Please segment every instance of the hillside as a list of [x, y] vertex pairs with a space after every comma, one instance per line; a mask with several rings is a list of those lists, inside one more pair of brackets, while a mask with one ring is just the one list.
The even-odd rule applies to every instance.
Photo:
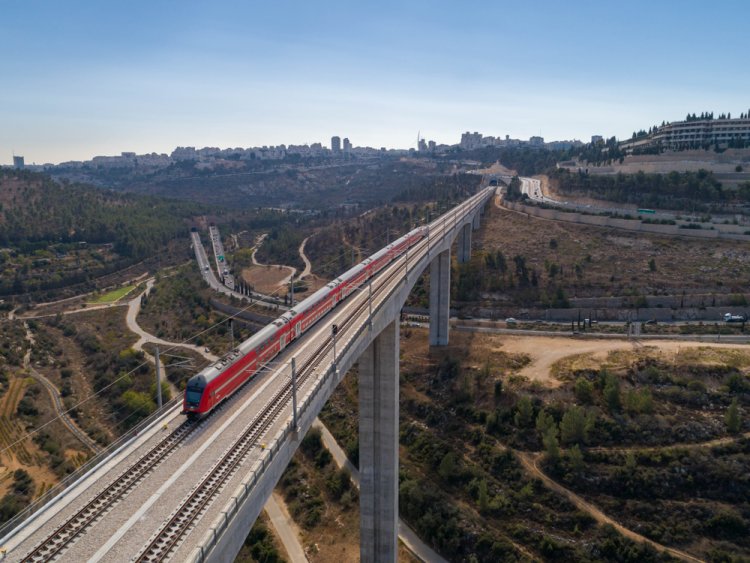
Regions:
[[168, 242], [186, 233], [190, 218], [202, 212], [199, 205], [129, 194], [121, 194], [80, 184], [58, 183], [45, 175], [24, 171], [0, 170], [0, 294], [19, 293], [65, 286], [114, 271], [161, 251]]
[[326, 210], [355, 205], [370, 207], [388, 202], [405, 191], [417, 190], [452, 171], [452, 163], [438, 164], [424, 160], [398, 160], [394, 158], [384, 158], [369, 162], [355, 160], [337, 163], [296, 162], [286, 161], [274, 164], [251, 161], [232, 161], [223, 166], [217, 163], [211, 169], [194, 161], [182, 161], [165, 168], [145, 173], [135, 170], [121, 170], [89, 169], [70, 171], [63, 169], [50, 171], [58, 177], [76, 178], [121, 191], [183, 199], [234, 209], [248, 209], [262, 207], [276, 207]]

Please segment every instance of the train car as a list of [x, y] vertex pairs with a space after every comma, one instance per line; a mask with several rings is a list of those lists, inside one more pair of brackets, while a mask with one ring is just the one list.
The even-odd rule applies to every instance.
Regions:
[[408, 233], [355, 266], [307, 298], [232, 351], [189, 379], [184, 395], [183, 412], [192, 419], [205, 415], [255, 375], [260, 368], [276, 356], [291, 342], [300, 336], [342, 301], [388, 264], [428, 234], [428, 227], [420, 227]]

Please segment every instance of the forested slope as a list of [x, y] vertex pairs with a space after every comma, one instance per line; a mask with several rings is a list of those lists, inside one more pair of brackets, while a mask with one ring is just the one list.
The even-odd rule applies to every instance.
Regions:
[[187, 226], [186, 219], [202, 211], [198, 205], [151, 197], [122, 194], [78, 184], [59, 183], [42, 174], [13, 170], [0, 170], [0, 246], [16, 246], [24, 249], [31, 245], [43, 248], [49, 243], [85, 242], [95, 244], [112, 243], [114, 251], [122, 256], [138, 258], [153, 253], [155, 248], [184, 233]]
[[172, 201], [149, 196], [117, 193], [81, 184], [59, 183], [42, 174], [8, 169], [0, 171], [0, 295], [17, 295], [39, 291], [53, 291], [76, 284], [87, 284], [92, 280], [113, 273], [157, 254], [162, 259], [167, 243], [183, 236], [186, 242], [190, 219], [204, 210], [198, 204]]

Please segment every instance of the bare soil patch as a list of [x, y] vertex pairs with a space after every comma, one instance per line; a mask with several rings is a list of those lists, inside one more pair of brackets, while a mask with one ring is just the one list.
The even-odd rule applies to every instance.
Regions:
[[269, 295], [285, 295], [287, 289], [279, 286], [289, 277], [290, 271], [287, 267], [267, 265], [262, 266], [253, 266], [243, 269], [241, 275], [243, 280], [258, 292]]
[[658, 352], [673, 360], [680, 360], [694, 364], [698, 359], [702, 362], [719, 362], [720, 358], [730, 357], [745, 366], [750, 360], [746, 345], [719, 344], [684, 341], [648, 341], [644, 347], [637, 347], [629, 340], [603, 340], [575, 339], [567, 337], [529, 336], [495, 336], [506, 353], [529, 355], [531, 362], [517, 373], [533, 381], [539, 381], [551, 387], [558, 387], [563, 382], [556, 375], [561, 376], [567, 372], [588, 368], [597, 370], [603, 363], [616, 363], [617, 357], [611, 354], [618, 351], [625, 352], [627, 357], [632, 358], [644, 352]]

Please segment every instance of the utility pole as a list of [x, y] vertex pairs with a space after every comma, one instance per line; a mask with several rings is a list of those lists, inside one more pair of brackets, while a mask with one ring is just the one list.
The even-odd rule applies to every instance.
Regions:
[[234, 345], [234, 336], [233, 323], [233, 319], [231, 318], [230, 317], [229, 321], [231, 340], [231, 346], [230, 350], [234, 350], [235, 346]]
[[293, 274], [290, 278], [290, 296], [291, 294], [290, 308], [295, 306], [294, 297], [294, 285]]
[[[370, 278], [370, 281], [368, 285], [368, 298], [369, 318], [369, 327], [371, 331], [372, 329], [372, 281]], [[744, 321], [743, 323], [743, 332], [744, 330]]]
[[161, 380], [160, 359], [160, 355], [158, 346], [156, 346], [155, 349], [156, 376], [157, 398], [157, 402], [158, 410], [161, 410], [162, 406], [162, 395]]
[[292, 379], [292, 397], [293, 419], [293, 428], [296, 433], [298, 428], [297, 409], [297, 392], [296, 369], [296, 358], [292, 357], [291, 361]]
[[333, 359], [334, 371], [336, 368], [336, 336], [338, 332], [338, 325], [334, 324], [332, 326], [333, 354]]

